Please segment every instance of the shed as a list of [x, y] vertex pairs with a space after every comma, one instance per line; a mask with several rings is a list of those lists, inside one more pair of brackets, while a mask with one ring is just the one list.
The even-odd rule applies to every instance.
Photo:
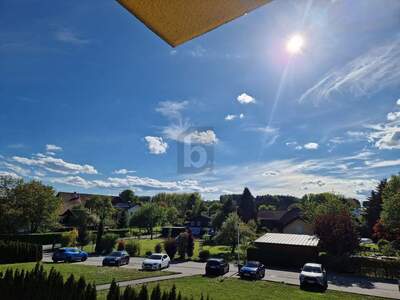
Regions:
[[315, 262], [318, 260], [319, 246], [319, 238], [313, 235], [295, 234], [273, 233], [267, 233], [254, 241], [254, 246], [248, 250], [248, 260], [257, 260], [262, 262], [267, 266], [301, 267], [308, 262]]

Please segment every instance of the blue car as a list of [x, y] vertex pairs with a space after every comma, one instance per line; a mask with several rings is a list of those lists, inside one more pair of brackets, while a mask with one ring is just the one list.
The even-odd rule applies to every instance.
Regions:
[[80, 250], [76, 248], [61, 248], [57, 250], [53, 254], [52, 258], [53, 262], [57, 262], [61, 261], [68, 262], [79, 261], [83, 261], [87, 260], [88, 256], [88, 254], [84, 251]]
[[240, 270], [239, 274], [242, 279], [246, 278], [257, 279], [262, 279], [265, 275], [265, 266], [259, 262], [257, 261], [248, 261]]

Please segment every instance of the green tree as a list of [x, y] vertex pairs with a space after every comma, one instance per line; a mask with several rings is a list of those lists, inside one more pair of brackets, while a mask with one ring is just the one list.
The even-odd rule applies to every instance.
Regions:
[[0, 233], [13, 233], [17, 232], [21, 225], [21, 221], [20, 217], [22, 212], [18, 210], [17, 204], [17, 200], [15, 194], [15, 188], [23, 183], [22, 179], [17, 179], [10, 176], [0, 176]]
[[88, 225], [89, 221], [91, 218], [91, 216], [89, 212], [86, 208], [82, 206], [80, 206], [72, 208], [71, 213], [72, 211], [71, 225], [77, 228], [78, 232], [78, 236], [77, 240], [79, 244], [82, 248], [90, 242], [90, 235], [88, 229]]
[[381, 219], [384, 226], [389, 233], [394, 236], [400, 239], [400, 175], [392, 175], [383, 191], [383, 202], [382, 206]]
[[174, 207], [170, 207], [165, 209], [165, 218], [164, 223], [167, 224], [174, 225], [179, 223], [179, 214], [178, 210]]
[[40, 230], [48, 230], [58, 225], [58, 214], [61, 202], [56, 196], [54, 189], [50, 186], [43, 185], [41, 182], [33, 180], [32, 182], [18, 184], [14, 189], [14, 195], [16, 199], [16, 209], [20, 211], [20, 221], [23, 227], [34, 233]]
[[123, 191], [119, 194], [119, 196], [123, 202], [133, 205], [135, 205], [139, 204], [139, 197], [135, 195], [133, 191], [128, 189]]
[[274, 206], [265, 204], [261, 204], [258, 208], [258, 211], [261, 212], [269, 211], [273, 210], [272, 211], [276, 209]]
[[178, 237], [177, 241], [178, 243], [178, 252], [179, 256], [181, 259], [185, 259], [188, 245], [188, 242], [189, 236], [187, 232], [182, 232]]
[[254, 238], [255, 234], [248, 225], [244, 223], [236, 213], [231, 213], [226, 219], [216, 237], [217, 241], [223, 244], [231, 247], [231, 253], [233, 254], [237, 246], [238, 238], [238, 229], [239, 231], [239, 241], [242, 245], [242, 243], [246, 243]]
[[123, 209], [118, 213], [117, 228], [121, 229], [129, 227], [128, 226], [128, 215], [127, 211]]
[[86, 201], [85, 207], [94, 215], [95, 215], [98, 221], [97, 226], [97, 230], [96, 243], [95, 252], [99, 254], [102, 250], [101, 248], [102, 242], [101, 244], [103, 233], [104, 235], [104, 230], [105, 224], [108, 218], [113, 214], [114, 210], [111, 201], [110, 197], [105, 197], [95, 196]]
[[366, 210], [365, 217], [367, 228], [369, 235], [372, 235], [374, 225], [378, 222], [382, 209], [382, 202], [383, 202], [382, 198], [383, 192], [387, 184], [387, 180], [385, 179], [381, 180], [379, 184], [374, 191], [372, 191], [370, 196], [367, 201], [364, 202], [364, 205], [366, 205]]
[[238, 209], [239, 215], [243, 221], [247, 223], [248, 221], [252, 219], [256, 219], [256, 208], [254, 198], [247, 187], [244, 190], [242, 195], [240, 201]]
[[153, 240], [153, 233], [154, 227], [160, 225], [164, 217], [163, 215], [164, 213], [163, 209], [155, 203], [147, 203], [143, 205], [135, 212], [130, 221], [130, 226], [135, 227], [146, 228], [150, 234]]

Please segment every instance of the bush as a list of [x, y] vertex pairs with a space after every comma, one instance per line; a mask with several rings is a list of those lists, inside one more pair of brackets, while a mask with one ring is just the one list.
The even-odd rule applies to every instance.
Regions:
[[161, 253], [162, 251], [162, 245], [159, 243], [156, 244], [154, 249], [155, 253]]
[[77, 230], [75, 228], [73, 231], [67, 232], [62, 233], [61, 238], [61, 245], [62, 247], [71, 246], [76, 246], [77, 242], [77, 239], [79, 234]]
[[129, 229], [127, 228], [123, 228], [125, 229], [110, 229], [106, 230], [106, 233], [110, 233], [117, 234], [119, 238], [120, 237], [125, 237], [129, 235]]
[[106, 253], [110, 253], [114, 249], [118, 236], [115, 234], [108, 233], [104, 235], [101, 240], [101, 244], [100, 248], [101, 252]]
[[173, 260], [177, 251], [177, 243], [175, 239], [174, 238], [170, 238], [164, 241], [164, 248], [166, 252], [170, 258], [172, 260]]
[[377, 243], [377, 245], [380, 251], [382, 252], [383, 247], [389, 245], [390, 243], [390, 242], [384, 239], [380, 239]]
[[146, 251], [145, 255], [148, 257], [152, 255], [152, 252], [150, 251]]
[[390, 243], [388, 244], [387, 244], [383, 246], [382, 245], [381, 251], [384, 256], [394, 256], [396, 255], [396, 251], [392, 246]]
[[119, 251], [127, 250], [126, 249], [126, 244], [124, 240], [118, 240], [117, 249]]
[[201, 250], [199, 253], [199, 259], [203, 262], [207, 260], [208, 260], [208, 259], [210, 256], [210, 251], [208, 250]]
[[398, 239], [399, 240], [394, 240], [391, 242], [391, 246], [396, 250], [400, 251], [400, 240]]
[[8, 263], [29, 262], [33, 262], [42, 260], [42, 246], [33, 244], [20, 242], [16, 241], [4, 241], [0, 240], [0, 263]]
[[75, 299], [96, 300], [96, 288], [94, 284], [87, 284], [82, 276], [79, 280], [75, 280], [74, 276], [72, 275], [64, 282], [62, 275], [53, 268], [48, 273], [44, 270], [42, 265], [38, 263], [34, 269], [26, 271], [7, 269], [4, 274], [0, 273], [0, 288], [2, 299], [13, 300], [25, 299], [38, 300], [65, 299]]
[[140, 243], [137, 241], [128, 241], [125, 246], [125, 249], [131, 257], [140, 256]]
[[24, 242], [33, 244], [42, 245], [52, 245], [56, 244], [61, 243], [62, 236], [63, 232], [51, 232], [49, 233], [45, 233], [23, 234], [1, 234], [0, 236], [0, 240], [8, 240]]

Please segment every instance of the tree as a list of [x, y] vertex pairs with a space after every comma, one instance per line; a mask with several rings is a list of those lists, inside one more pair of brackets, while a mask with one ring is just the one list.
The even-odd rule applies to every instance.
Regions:
[[189, 228], [188, 230], [188, 238], [186, 252], [188, 257], [190, 258], [192, 257], [194, 252], [194, 248], [195, 244], [193, 235], [191, 230]]
[[263, 204], [261, 204], [258, 208], [259, 213], [260, 212], [263, 212], [268, 211], [275, 210], [275, 207], [271, 205]]
[[178, 246], [177, 243], [176, 239], [172, 238], [168, 238], [168, 239], [164, 241], [164, 248], [166, 252], [170, 258], [172, 260], [173, 260], [177, 251]]
[[123, 210], [120, 211], [118, 215], [117, 226], [117, 228], [121, 229], [129, 227], [128, 226], [128, 215], [127, 211], [123, 209]]
[[102, 237], [104, 233], [104, 227], [107, 220], [112, 214], [114, 210], [110, 198], [106, 197], [94, 196], [86, 202], [85, 206], [90, 212], [96, 216], [98, 220], [97, 227], [96, 245], [95, 249], [96, 253], [100, 253], [102, 250]]
[[385, 228], [392, 235], [400, 239], [400, 175], [393, 175], [389, 180], [386, 185], [383, 192], [383, 200], [381, 216], [381, 220]]
[[17, 186], [22, 184], [22, 180], [8, 176], [0, 176], [0, 233], [13, 233], [17, 232], [21, 225], [21, 221], [20, 217], [22, 212], [18, 210], [17, 205], [17, 200], [14, 193]]
[[227, 218], [223, 224], [216, 238], [217, 241], [223, 244], [231, 247], [231, 253], [233, 254], [236, 248], [238, 240], [238, 228], [239, 230], [239, 238], [240, 243], [245, 243], [248, 241], [253, 239], [255, 234], [247, 225], [248, 224], [243, 223], [239, 217], [236, 213], [231, 213]]
[[330, 212], [318, 215], [315, 222], [315, 233], [319, 238], [323, 249], [324, 249], [329, 253], [336, 255], [350, 254], [357, 248], [359, 241], [359, 237], [354, 225], [353, 221], [349, 213], [345, 211], [338, 213], [334, 213]]
[[154, 227], [160, 224], [163, 219], [163, 215], [164, 211], [161, 207], [154, 203], [147, 203], [143, 205], [135, 212], [130, 221], [130, 226], [135, 227], [135, 226], [147, 229], [151, 236], [151, 239], [153, 239], [153, 231]]
[[178, 245], [178, 252], [179, 256], [181, 259], [185, 259], [186, 255], [187, 248], [188, 246], [188, 242], [189, 236], [187, 232], [181, 232], [177, 239]]
[[77, 207], [72, 208], [71, 213], [72, 211], [71, 225], [76, 227], [78, 231], [78, 236], [77, 240], [81, 247], [85, 246], [85, 245], [89, 244], [90, 240], [90, 236], [87, 228], [88, 226], [89, 221], [91, 217], [88, 210], [85, 208], [81, 206]]
[[165, 218], [164, 223], [167, 224], [174, 225], [178, 223], [179, 223], [179, 214], [178, 210], [174, 207], [170, 207], [165, 209]]
[[247, 187], [244, 190], [240, 200], [239, 207], [238, 209], [239, 215], [243, 221], [247, 223], [248, 221], [252, 219], [256, 219], [257, 215], [255, 203], [254, 198]]
[[119, 194], [119, 196], [122, 201], [131, 205], [135, 205], [139, 204], [139, 197], [135, 195], [133, 191], [128, 189], [123, 191]]
[[50, 186], [43, 185], [41, 182], [33, 180], [32, 182], [18, 184], [14, 189], [14, 195], [16, 199], [16, 205], [15, 209], [19, 210], [20, 214], [19, 218], [22, 226], [33, 233], [37, 232], [40, 230], [47, 230], [55, 227], [58, 223], [58, 216], [59, 208], [61, 203], [59, 199], [56, 197], [54, 189]]
[[372, 234], [374, 225], [378, 222], [382, 209], [382, 195], [385, 188], [387, 184], [387, 180], [385, 179], [380, 181], [379, 185], [377, 186], [376, 190], [372, 191], [370, 196], [368, 199], [367, 204], [365, 217], [367, 229], [367, 233]]

